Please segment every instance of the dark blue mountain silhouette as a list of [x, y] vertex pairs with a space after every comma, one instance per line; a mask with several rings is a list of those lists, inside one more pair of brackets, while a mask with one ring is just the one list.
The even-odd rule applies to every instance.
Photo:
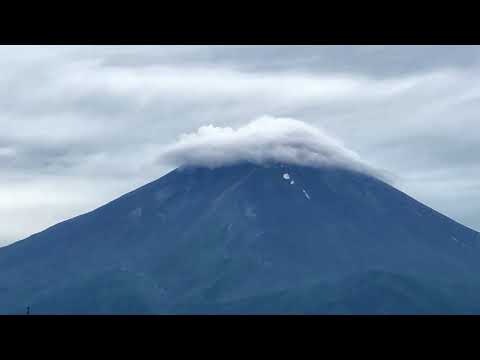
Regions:
[[331, 167], [317, 168], [277, 164], [259, 165], [245, 163], [213, 169], [198, 167], [178, 169], [91, 212], [61, 223], [21, 241], [0, 249], [0, 313], [22, 313], [28, 305], [32, 313], [75, 314], [271, 313], [343, 313], [347, 314], [368, 313], [480, 313], [480, 237], [478, 233], [438, 213], [375, 177], [349, 170]]

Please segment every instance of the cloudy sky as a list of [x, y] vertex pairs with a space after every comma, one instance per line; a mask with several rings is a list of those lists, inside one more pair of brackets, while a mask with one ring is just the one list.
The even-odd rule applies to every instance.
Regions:
[[365, 161], [394, 175], [395, 186], [435, 209], [475, 229], [480, 231], [480, 167], [477, 160], [480, 148], [480, 47], [470, 46], [159, 46], [30, 46], [22, 47], [0, 46], [0, 245], [11, 243], [63, 220], [93, 209], [171, 170], [173, 165], [159, 160], [158, 153], [183, 133], [190, 133], [205, 125], [238, 128], [262, 116], [293, 118], [324, 130]]

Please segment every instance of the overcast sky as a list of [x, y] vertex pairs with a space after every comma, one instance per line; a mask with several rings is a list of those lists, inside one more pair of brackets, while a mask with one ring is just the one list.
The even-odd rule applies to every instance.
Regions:
[[240, 127], [263, 115], [293, 118], [324, 129], [370, 164], [394, 174], [394, 186], [450, 217], [480, 231], [480, 168], [478, 159], [480, 151], [480, 47], [470, 46], [130, 46], [0, 46], [0, 246], [16, 241], [56, 223], [95, 208], [166, 173], [173, 166], [158, 161], [158, 151], [184, 133], [192, 132], [205, 125]]

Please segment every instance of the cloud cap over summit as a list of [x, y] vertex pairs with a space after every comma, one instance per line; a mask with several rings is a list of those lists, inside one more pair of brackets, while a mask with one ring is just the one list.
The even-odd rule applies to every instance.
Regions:
[[204, 166], [213, 168], [243, 162], [252, 162], [258, 164], [273, 162], [316, 167], [327, 166], [338, 166], [377, 175], [377, 171], [363, 161], [358, 154], [347, 148], [337, 139], [331, 136], [321, 129], [292, 118], [280, 118], [269, 116], [262, 116], [236, 129], [229, 127], [219, 127], [211, 125], [201, 127], [195, 132], [181, 135], [176, 142], [165, 147], [161, 157], [162, 161], [166, 161], [181, 166]]

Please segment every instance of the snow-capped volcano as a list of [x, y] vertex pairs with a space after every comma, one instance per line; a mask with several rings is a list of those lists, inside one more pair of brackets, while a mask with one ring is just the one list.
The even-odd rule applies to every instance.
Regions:
[[18, 313], [30, 306], [32, 313], [341, 313], [457, 313], [480, 312], [480, 285], [477, 274], [480, 270], [480, 238], [477, 233], [425, 206], [372, 175], [346, 167], [318, 166], [280, 162], [239, 162], [214, 166], [184, 166], [89, 213], [59, 224], [0, 250], [0, 313]]

